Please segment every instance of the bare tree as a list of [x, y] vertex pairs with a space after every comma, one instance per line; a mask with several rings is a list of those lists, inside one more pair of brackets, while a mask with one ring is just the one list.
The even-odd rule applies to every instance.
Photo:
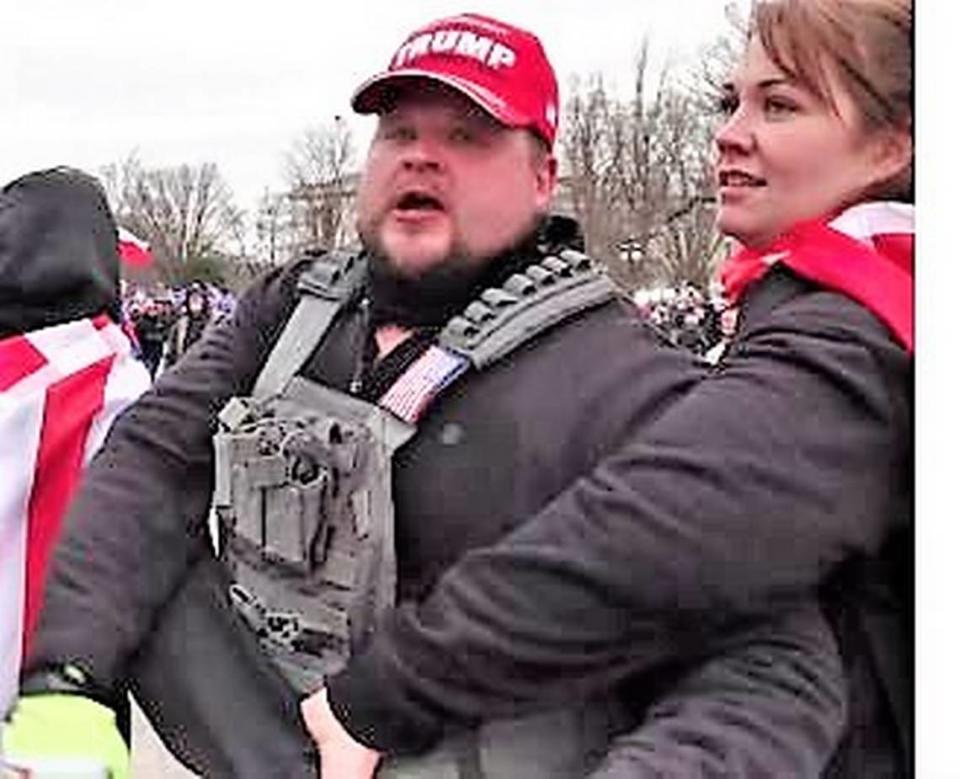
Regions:
[[290, 188], [289, 196], [294, 212], [293, 228], [298, 246], [314, 245], [328, 248], [340, 245], [348, 241], [352, 234], [351, 211], [356, 188], [355, 161], [352, 131], [342, 116], [336, 116], [332, 124], [307, 129], [285, 156], [285, 175]]
[[290, 197], [285, 194], [275, 194], [266, 190], [258, 202], [254, 222], [256, 241], [255, 255], [260, 263], [268, 267], [274, 267], [290, 258], [291, 251], [294, 247], [295, 238], [294, 223], [294, 209]]
[[166, 281], [180, 281], [188, 274], [190, 264], [209, 262], [237, 252], [243, 253], [243, 214], [234, 206], [231, 192], [215, 164], [205, 163], [198, 166], [183, 165], [160, 168], [146, 168], [133, 153], [126, 160], [103, 168], [102, 177], [119, 223], [148, 241], [161, 275]]
[[561, 198], [567, 199], [569, 208], [582, 224], [587, 241], [588, 250], [599, 256], [607, 256], [611, 235], [617, 235], [616, 214], [609, 207], [612, 188], [612, 179], [616, 174], [617, 159], [612, 138], [614, 118], [610, 115], [616, 108], [608, 96], [602, 78], [594, 75], [583, 90], [576, 84], [567, 105], [563, 135], [561, 140], [563, 160], [566, 172], [562, 179]]
[[615, 277], [630, 287], [655, 283], [675, 285], [689, 281], [705, 291], [721, 244], [714, 228], [715, 207], [711, 177], [712, 135], [715, 117], [713, 97], [707, 94], [705, 75], [722, 71], [719, 51], [731, 51], [718, 44], [700, 54], [700, 71], [686, 76], [668, 63], [653, 73], [646, 43], [637, 57], [632, 98], [620, 101], [610, 94], [599, 76], [589, 80], [585, 89], [576, 84], [567, 105], [561, 147], [564, 169], [561, 198], [583, 225], [590, 252], [607, 263]]

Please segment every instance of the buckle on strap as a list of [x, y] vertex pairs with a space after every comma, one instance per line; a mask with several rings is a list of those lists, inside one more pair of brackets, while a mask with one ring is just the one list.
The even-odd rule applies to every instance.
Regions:
[[234, 606], [260, 639], [273, 643], [293, 652], [312, 652], [310, 646], [349, 644], [349, 622], [346, 613], [327, 607], [317, 606], [316, 621], [306, 620], [297, 612], [270, 610], [261, 599], [240, 584], [232, 582], [227, 591]]
[[296, 650], [295, 643], [303, 635], [303, 629], [299, 615], [292, 612], [271, 611], [252, 593], [237, 583], [232, 583], [229, 587], [228, 592], [234, 606], [259, 636], [276, 643], [292, 651]]

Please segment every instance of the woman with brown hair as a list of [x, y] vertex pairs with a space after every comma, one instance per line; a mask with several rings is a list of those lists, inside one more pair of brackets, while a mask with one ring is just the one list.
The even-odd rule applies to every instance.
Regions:
[[[447, 573], [424, 603], [401, 605], [368, 647], [305, 710], [323, 751], [349, 747], [336, 722], [371, 748], [401, 752], [410, 740], [501, 711], [508, 700], [519, 711], [576, 689], [584, 697], [630, 672], [649, 670], [663, 628], [772, 614], [815, 587], [840, 643], [849, 687], [846, 735], [839, 749], [823, 755], [827, 776], [902, 776], [910, 774], [912, 725], [912, 265], [913, 261], [912, 6], [907, 0], [765, 0], [754, 7], [745, 53], [724, 91], [725, 122], [716, 134], [719, 228], [742, 246], [722, 272], [728, 294], [740, 309], [738, 333], [713, 375], [664, 413], [651, 428], [496, 546], [471, 553]], [[730, 695], [719, 679], [711, 691], [700, 672], [650, 705], [642, 726], [616, 743], [596, 777], [700, 774], [739, 775], [726, 760], [736, 721], [685, 709], [686, 696]], [[688, 752], [661, 761], [658, 748], [686, 743]]]

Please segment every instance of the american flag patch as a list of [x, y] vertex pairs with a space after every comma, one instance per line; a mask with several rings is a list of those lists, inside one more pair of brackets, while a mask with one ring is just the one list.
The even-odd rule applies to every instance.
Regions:
[[469, 359], [432, 344], [406, 371], [380, 399], [378, 404], [410, 424], [415, 424], [437, 394], [456, 379], [470, 366]]

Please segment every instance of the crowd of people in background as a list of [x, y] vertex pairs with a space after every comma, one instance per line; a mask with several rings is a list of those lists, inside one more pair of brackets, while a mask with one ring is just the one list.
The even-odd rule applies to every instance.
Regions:
[[[197, 281], [178, 286], [155, 284], [147, 288], [125, 280], [122, 284], [123, 313], [135, 338], [138, 353], [153, 379], [176, 362], [189, 346], [196, 342], [210, 324], [218, 322], [231, 313], [236, 303], [236, 295], [231, 291], [213, 284]], [[725, 321], [725, 303], [721, 294], [705, 294], [692, 284], [686, 283], [679, 286], [637, 290], [632, 296], [641, 317], [652, 325], [672, 344], [709, 358], [731, 334], [732, 327]]]
[[237, 302], [233, 292], [208, 283], [194, 281], [186, 285], [174, 287], [158, 284], [147, 289], [128, 282], [122, 284], [122, 297], [123, 315], [135, 340], [138, 353], [153, 379], [177, 361], [192, 344], [196, 342], [207, 328], [230, 314]]
[[688, 283], [681, 286], [639, 290], [632, 295], [642, 317], [656, 328], [665, 338], [676, 346], [687, 348], [700, 355], [709, 357], [730, 333], [730, 328], [724, 317], [725, 303], [721, 294], [707, 296], [696, 287]]

